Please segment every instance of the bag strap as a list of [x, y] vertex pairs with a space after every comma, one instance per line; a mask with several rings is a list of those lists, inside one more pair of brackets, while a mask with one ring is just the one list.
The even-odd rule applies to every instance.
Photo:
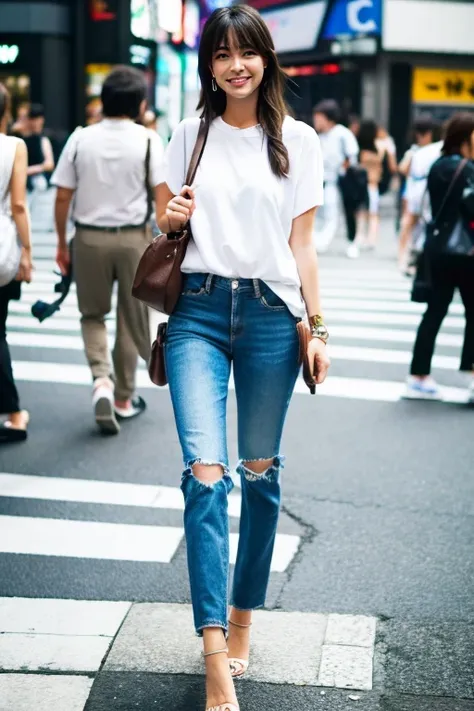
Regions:
[[[443, 211], [448, 199], [451, 194], [454, 187], [458, 179], [459, 178], [468, 162], [468, 159], [464, 159], [460, 161], [460, 162], [452, 178], [448, 188], [444, 196], [443, 200], [439, 209], [436, 215], [432, 221], [432, 225], [436, 225], [437, 222]], [[427, 184], [427, 190], [428, 188], [428, 182]]]
[[147, 139], [147, 146], [145, 160], [145, 187], [147, 199], [147, 209], [145, 218], [144, 223], [148, 223], [153, 211], [153, 200], [152, 191], [150, 185], [150, 169], [151, 147], [151, 139], [149, 136]]
[[193, 182], [204, 151], [207, 140], [209, 129], [208, 123], [203, 119], [201, 119], [197, 137], [193, 150], [186, 175], [185, 184], [191, 186]]

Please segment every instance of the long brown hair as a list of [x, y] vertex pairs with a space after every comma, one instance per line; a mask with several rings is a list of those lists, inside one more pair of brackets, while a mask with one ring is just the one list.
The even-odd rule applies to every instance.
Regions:
[[215, 118], [223, 114], [226, 107], [226, 94], [219, 86], [217, 91], [212, 91], [212, 73], [210, 69], [214, 52], [223, 44], [228, 44], [229, 35], [233, 35], [241, 48], [252, 48], [266, 60], [267, 64], [259, 91], [257, 110], [258, 120], [267, 138], [269, 160], [272, 171], [278, 178], [287, 176], [290, 168], [288, 152], [282, 140], [282, 129], [284, 118], [289, 112], [284, 97], [285, 75], [279, 64], [271, 35], [265, 22], [256, 10], [246, 5], [238, 5], [232, 7], [220, 9], [213, 12], [204, 26], [199, 49], [198, 69], [201, 82], [201, 94], [197, 109], [202, 111], [201, 116], [209, 123]]

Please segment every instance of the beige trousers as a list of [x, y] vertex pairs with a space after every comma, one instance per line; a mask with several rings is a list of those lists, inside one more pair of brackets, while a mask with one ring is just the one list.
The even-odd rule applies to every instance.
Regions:
[[[85, 352], [94, 378], [109, 376], [115, 377], [115, 397], [121, 401], [131, 397], [135, 391], [138, 354], [148, 363], [151, 349], [150, 327], [147, 307], [132, 296], [131, 291], [137, 265], [151, 238], [147, 230], [125, 230], [115, 233], [77, 228], [74, 243], [74, 270]], [[116, 337], [112, 354], [113, 372], [111, 367], [105, 318], [111, 311], [113, 283], [118, 281], [118, 297], [116, 319]]]

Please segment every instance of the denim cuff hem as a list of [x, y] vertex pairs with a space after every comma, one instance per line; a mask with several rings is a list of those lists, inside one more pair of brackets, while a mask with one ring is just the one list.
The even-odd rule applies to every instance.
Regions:
[[201, 625], [200, 627], [196, 628], [196, 632], [197, 636], [202, 637], [203, 635], [203, 630], [209, 628], [222, 628], [227, 637], [228, 628], [227, 621], [225, 624], [221, 621], [214, 620], [210, 620]]
[[238, 606], [235, 602], [231, 602], [231, 606], [234, 608], [239, 611], [246, 612], [252, 611], [260, 609], [263, 609], [265, 605], [264, 603], [257, 605], [249, 607], [242, 607]]

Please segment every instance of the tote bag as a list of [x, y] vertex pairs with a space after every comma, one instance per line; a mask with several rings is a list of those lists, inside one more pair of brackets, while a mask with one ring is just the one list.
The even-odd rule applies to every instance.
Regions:
[[9, 199], [9, 188], [17, 142], [8, 137], [4, 136], [0, 136], [0, 287], [9, 284], [15, 277], [19, 268], [21, 253], [21, 246], [18, 237], [16, 227], [12, 219], [8, 205]]

